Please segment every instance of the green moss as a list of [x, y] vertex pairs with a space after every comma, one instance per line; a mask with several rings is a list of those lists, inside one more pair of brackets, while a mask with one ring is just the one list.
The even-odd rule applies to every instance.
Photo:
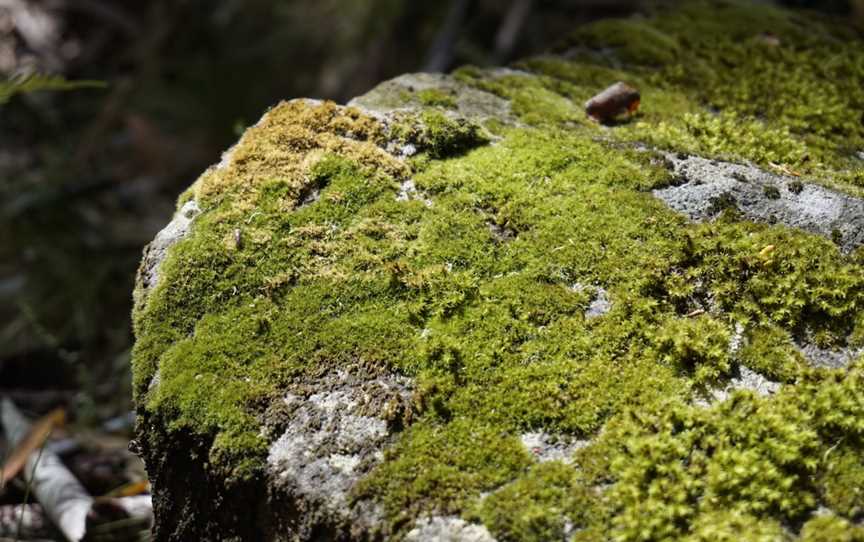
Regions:
[[822, 482], [825, 493], [825, 501], [828, 506], [843, 517], [854, 518], [860, 517], [864, 511], [864, 450], [855, 443], [846, 443], [847, 438], [841, 437], [826, 453], [826, 465]]
[[614, 54], [625, 63], [641, 65], [664, 65], [674, 62], [678, 56], [680, 47], [674, 34], [668, 34], [638, 19], [611, 19], [597, 22], [579, 31], [571, 37], [571, 45], [582, 45], [597, 50], [611, 48]]
[[750, 330], [746, 337], [745, 343], [736, 355], [742, 364], [775, 381], [792, 382], [806, 366], [806, 362], [802, 354], [796, 349], [788, 332], [774, 325], [763, 325]]
[[433, 110], [424, 112], [421, 117], [425, 129], [420, 137], [420, 141], [433, 157], [441, 157], [450, 154], [462, 152], [485, 142], [485, 139], [477, 125], [462, 119], [452, 119], [442, 113]]
[[[463, 81], [511, 99], [521, 119], [530, 124], [569, 123], [574, 126], [585, 120], [580, 104], [610, 84], [621, 79], [635, 85], [642, 92], [642, 108], [635, 120], [607, 134], [619, 140], [644, 142], [664, 148], [735, 160], [744, 160], [814, 175], [819, 181], [860, 195], [864, 169], [853, 153], [864, 146], [864, 127], [858, 113], [864, 106], [864, 67], [859, 36], [838, 22], [810, 16], [801, 17], [777, 8], [732, 0], [725, 2], [688, 2], [646, 18], [602, 21], [578, 30], [563, 46], [574, 61], [549, 56], [522, 62], [517, 66], [531, 73], [500, 77], [475, 69], [458, 72]], [[841, 42], [832, 37], [839, 34], [851, 42]]]
[[[565, 82], [550, 78], [541, 78], [534, 76], [518, 74], [498, 76], [470, 68], [455, 72], [458, 78], [481, 89], [507, 99], [511, 102], [512, 111], [524, 122], [536, 126], [552, 125], [557, 126], [568, 126], [579, 123], [587, 124], [580, 104], [572, 99], [576, 89]], [[555, 89], [546, 88], [552, 85]]]
[[456, 106], [456, 101], [454, 96], [450, 93], [434, 88], [429, 88], [417, 92], [417, 97], [421, 104], [434, 107], [455, 108]]
[[610, 460], [610, 469], [616, 481], [609, 499], [614, 509], [613, 523], [616, 540], [679, 539], [688, 535], [700, 539], [711, 539], [710, 533], [730, 533], [730, 513], [746, 522], [757, 522], [764, 526], [752, 532], [769, 530], [779, 522], [793, 522], [814, 511], [821, 489], [814, 481], [814, 474], [831, 470], [830, 455], [839, 433], [858, 439], [864, 429], [861, 418], [863, 391], [859, 387], [862, 374], [860, 366], [848, 375], [840, 372], [825, 376], [809, 375], [799, 386], [784, 389], [772, 398], [759, 398], [747, 393], [740, 393], [710, 409], [672, 404], [653, 412], [643, 411], [618, 421], [604, 434], [600, 443]]
[[701, 385], [718, 381], [729, 374], [731, 367], [729, 348], [730, 330], [723, 324], [709, 317], [701, 316], [697, 318], [677, 318], [671, 320], [660, 328], [656, 337], [656, 355], [659, 362], [676, 368], [691, 374], [694, 384]]
[[597, 495], [586, 487], [581, 479], [578, 471], [570, 466], [557, 461], [551, 461], [534, 466], [524, 476], [494, 492], [477, 505], [476, 509], [468, 513], [468, 518], [479, 520], [488, 525], [494, 526], [493, 537], [501, 542], [518, 541], [544, 541], [564, 539], [568, 531], [583, 530], [587, 525], [592, 512], [597, 506]]
[[858, 273], [862, 262], [857, 257], [849, 258], [843, 256], [830, 241], [819, 237], [806, 235], [784, 228], [727, 220], [695, 227], [686, 246], [687, 258], [679, 263], [681, 269], [666, 279], [671, 299], [679, 305], [689, 298], [709, 295], [738, 322], [774, 322], [794, 331], [805, 325], [831, 329], [844, 337], [850, 330], [850, 318], [861, 311], [864, 303], [864, 279]]
[[472, 148], [486, 143], [489, 139], [482, 128], [475, 123], [467, 119], [450, 115], [438, 109], [427, 109], [418, 114], [410, 113], [401, 116], [398, 122], [391, 126], [390, 133], [396, 140], [417, 145], [422, 150], [426, 151], [431, 158], [441, 158], [451, 155], [463, 153]]
[[380, 496], [388, 513], [396, 525], [414, 518], [425, 510], [436, 510], [446, 514], [458, 513], [478, 492], [492, 489], [502, 484], [528, 466], [530, 460], [527, 452], [516, 438], [502, 434], [496, 427], [485, 424], [478, 420], [459, 417], [444, 425], [420, 422], [411, 427], [399, 444], [387, 452], [387, 460], [379, 471], [380, 475], [365, 482], [358, 489], [358, 495]]
[[789, 537], [779, 521], [727, 511], [719, 511], [701, 516], [694, 523], [692, 531], [681, 539], [687, 542], [779, 542]]
[[846, 519], [839, 517], [826, 515], [813, 518], [806, 523], [803, 528], [801, 534], [801, 538], [802, 542], [859, 542], [864, 540], [864, 529], [860, 526], [854, 525]]

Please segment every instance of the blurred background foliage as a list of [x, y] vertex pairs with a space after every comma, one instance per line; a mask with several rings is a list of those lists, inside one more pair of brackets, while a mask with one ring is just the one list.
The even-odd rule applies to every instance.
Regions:
[[[647, 3], [641, 0], [459, 0], [436, 2], [397, 0], [0, 0], [0, 81], [0, 158], [0, 391], [46, 394], [45, 401], [68, 403], [82, 421], [103, 419], [129, 407], [130, 293], [142, 248], [171, 217], [176, 196], [271, 105], [281, 99], [303, 96], [344, 101], [397, 74], [413, 71], [443, 71], [461, 64], [490, 65], [542, 51], [578, 26], [594, 19], [638, 13]], [[864, 19], [862, 0], [787, 0], [788, 4], [811, 7]], [[103, 82], [105, 86], [61, 92], [36, 92], [42, 86], [56, 90], [68, 87], [60, 78]], [[34, 74], [51, 75], [48, 79], [30, 78]]]

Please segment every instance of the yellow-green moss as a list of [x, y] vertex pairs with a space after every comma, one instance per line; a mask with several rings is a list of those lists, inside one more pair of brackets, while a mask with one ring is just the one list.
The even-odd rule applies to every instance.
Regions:
[[[628, 413], [608, 426], [599, 443], [615, 482], [607, 501], [612, 510], [613, 537], [617, 540], [697, 539], [713, 539], [705, 533], [728, 533], [729, 514], [767, 526], [797, 522], [814, 511], [821, 492], [834, 489], [831, 483], [819, 482], [818, 472], [832, 472], [831, 454], [840, 438], [858, 440], [864, 433], [864, 392], [861, 366], [848, 373], [808, 374], [795, 386], [785, 388], [773, 397], [761, 398], [742, 392], [710, 409], [671, 403], [657, 409]], [[845, 464], [845, 476], [860, 476], [861, 465]], [[847, 495], [854, 483], [848, 479], [841, 482]]]
[[[813, 338], [826, 347], [864, 340], [864, 250], [842, 255], [832, 241], [784, 227], [742, 222], [732, 208], [713, 224], [692, 224], [651, 196], [650, 190], [673, 181], [656, 153], [635, 149], [633, 142], [802, 170], [853, 192], [862, 171], [849, 149], [864, 147], [864, 128], [852, 121], [861, 110], [862, 49], [840, 49], [826, 38], [822, 21], [809, 33], [795, 14], [768, 7], [746, 12], [735, 2], [697, 2], [665, 15], [587, 28], [572, 40], [573, 58], [546, 56], [519, 64], [524, 73], [462, 69], [457, 79], [508, 99], [521, 125], [495, 123], [495, 142], [481, 127], [457, 115], [440, 95], [425, 93], [426, 107], [379, 122], [355, 109], [298, 101], [279, 105], [243, 137], [223, 167], [207, 171], [188, 194], [202, 208], [189, 237], [174, 246], [160, 268], [161, 280], [135, 318], [134, 376], [137, 401], [170, 428], [213, 438], [211, 468], [242, 476], [260, 469], [268, 442], [260, 431], [262, 401], [335, 368], [401, 373], [414, 379], [413, 420], [353, 495], [381, 503], [393, 535], [403, 534], [420, 514], [455, 514], [484, 523], [500, 540], [544, 540], [564, 536], [566, 516], [578, 540], [763, 540], [788, 535], [818, 541], [824, 530], [854, 540], [861, 502], [864, 385], [860, 366], [847, 372], [809, 369], [792, 341]], [[604, 128], [585, 119], [582, 103], [619, 78], [640, 87], [644, 106], [635, 118]], [[569, 463], [534, 464], [517, 437], [530, 430], [596, 440]], [[740, 365], [785, 384], [773, 398], [743, 392], [711, 407], [695, 406], [711, 387], [724, 387]], [[612, 310], [593, 319], [585, 314], [600, 287], [607, 293]], [[398, 143], [418, 146], [420, 157], [406, 162], [386, 150]], [[422, 197], [397, 199], [401, 183], [411, 178]], [[820, 503], [830, 506], [837, 517], [809, 519]], [[759, 34], [767, 29], [780, 36], [779, 50]], [[159, 384], [147, 389], [158, 368]], [[700, 18], [705, 8], [722, 12]]]
[[449, 115], [439, 108], [430, 108], [417, 113], [397, 113], [397, 121], [392, 123], [388, 134], [396, 141], [413, 144], [433, 158], [441, 158], [449, 155], [462, 153], [469, 149], [487, 142], [488, 138], [482, 128], [475, 123], [467, 119]]
[[598, 494], [586, 486], [581, 478], [579, 471], [559, 461], [552, 461], [533, 466], [527, 473], [516, 481], [502, 487], [477, 504], [476, 508], [467, 515], [493, 527], [493, 535], [499, 542], [531, 541], [542, 542], [561, 539], [563, 534], [574, 525], [586, 525], [598, 507]]
[[417, 97], [421, 104], [428, 106], [437, 106], [447, 108], [454, 108], [456, 105], [456, 100], [452, 93], [445, 92], [445, 91], [433, 88], [429, 88], [417, 92]]
[[738, 353], [738, 358], [742, 364], [775, 381], [786, 382], [794, 382], [795, 378], [803, 369], [807, 363], [800, 351], [795, 348], [790, 334], [778, 326], [770, 324], [765, 324], [751, 329], [744, 339], [745, 343]]
[[861, 542], [864, 538], [864, 527], [857, 525], [853, 525], [846, 519], [834, 516], [826, 515], [813, 518], [803, 526], [801, 540], [804, 542]]
[[[864, 125], [860, 113], [864, 107], [864, 41], [853, 29], [812, 14], [803, 15], [769, 6], [740, 1], [695, 1], [643, 18], [602, 21], [580, 29], [560, 46], [573, 60], [551, 57], [528, 60], [517, 65], [530, 73], [500, 78], [479, 70], [463, 70], [458, 74], [463, 81], [510, 98], [522, 120], [533, 125], [582, 121], [581, 103], [619, 79], [638, 86], [642, 94], [642, 108], [636, 118], [606, 135], [620, 140], [645, 142], [669, 149], [772, 165], [816, 176], [820, 181], [860, 195], [864, 165], [854, 154], [864, 148]], [[562, 98], [573, 103], [571, 109], [557, 101]]]

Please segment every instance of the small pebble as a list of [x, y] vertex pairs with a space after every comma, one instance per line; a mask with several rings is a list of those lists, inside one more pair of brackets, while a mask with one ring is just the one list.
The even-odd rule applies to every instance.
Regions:
[[633, 87], [622, 82], [617, 82], [593, 97], [585, 103], [586, 114], [590, 117], [599, 122], [604, 123], [612, 120], [616, 117], [625, 113], [632, 114], [637, 110], [640, 104], [640, 94], [638, 90]]

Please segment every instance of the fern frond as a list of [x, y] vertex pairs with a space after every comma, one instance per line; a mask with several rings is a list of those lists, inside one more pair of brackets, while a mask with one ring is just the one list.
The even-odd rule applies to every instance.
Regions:
[[59, 75], [29, 74], [25, 75], [14, 76], [4, 81], [0, 81], [0, 105], [4, 104], [15, 95], [47, 90], [54, 91], [66, 91], [84, 88], [100, 88], [105, 86], [105, 83], [100, 81], [86, 80], [70, 81]]

